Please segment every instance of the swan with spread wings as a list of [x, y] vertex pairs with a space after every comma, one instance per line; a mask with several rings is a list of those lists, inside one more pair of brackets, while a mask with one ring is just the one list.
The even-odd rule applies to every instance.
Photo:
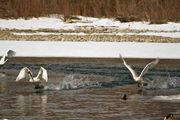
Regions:
[[48, 82], [48, 77], [47, 70], [45, 68], [41, 67], [40, 68], [40, 69], [36, 77], [33, 77], [33, 75], [31, 71], [28, 67], [25, 67], [21, 69], [19, 74], [16, 79], [16, 82], [24, 81], [28, 81], [33, 84], [35, 85], [35, 89], [43, 89], [44, 87], [45, 86], [41, 85], [41, 83], [45, 83]]
[[130, 66], [131, 65], [128, 65], [120, 53], [120, 58], [121, 58], [126, 68], [130, 71], [132, 75], [134, 80], [138, 83], [138, 87], [140, 87], [140, 84], [143, 88], [143, 84], [144, 82], [143, 77], [147, 72], [150, 68], [154, 67], [159, 61], [159, 58], [157, 58], [151, 62], [146, 65], [139, 76], [138, 75]]

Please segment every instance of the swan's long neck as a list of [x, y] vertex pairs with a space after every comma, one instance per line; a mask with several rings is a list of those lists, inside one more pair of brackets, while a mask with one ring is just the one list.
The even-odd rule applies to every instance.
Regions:
[[32, 74], [29, 70], [28, 72], [29, 74], [31, 79], [34, 81], [33, 75]]

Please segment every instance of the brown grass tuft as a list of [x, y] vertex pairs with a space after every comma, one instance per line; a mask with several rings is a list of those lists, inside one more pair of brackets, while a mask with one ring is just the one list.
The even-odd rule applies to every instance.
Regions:
[[99, 17], [113, 17], [123, 22], [132, 21], [142, 20], [145, 21], [170, 21], [179, 22], [180, 20], [180, 13], [179, 15], [180, 9], [180, 1], [178, 0], [0, 0], [0, 17], [3, 18], [17, 18], [22, 17], [27, 18], [32, 17], [47, 16], [53, 14], [63, 14], [65, 17], [65, 21], [67, 16], [78, 15], [86, 16]]

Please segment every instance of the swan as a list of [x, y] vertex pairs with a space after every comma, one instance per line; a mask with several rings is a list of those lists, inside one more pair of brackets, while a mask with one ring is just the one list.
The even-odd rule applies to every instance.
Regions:
[[169, 114], [163, 119], [166, 120], [176, 120], [176, 119], [173, 114]]
[[140, 84], [142, 88], [143, 86], [144, 80], [143, 79], [143, 75], [145, 75], [149, 69], [150, 68], [154, 66], [159, 62], [159, 58], [157, 58], [151, 62], [146, 65], [139, 76], [138, 75], [126, 62], [122, 56], [120, 53], [120, 57], [122, 60], [127, 69], [131, 72], [132, 75], [134, 80], [138, 83], [138, 87], [140, 87]]
[[44, 82], [48, 82], [48, 77], [47, 70], [45, 68], [41, 67], [40, 68], [40, 69], [36, 77], [33, 77], [33, 75], [29, 68], [25, 67], [21, 69], [20, 72], [17, 77], [15, 81], [17, 82], [22, 81], [28, 81], [33, 84], [35, 85], [35, 89], [43, 89], [44, 87], [43, 85], [39, 85]]
[[5, 57], [11, 57], [15, 56], [16, 52], [12, 50], [7, 50], [6, 52], [0, 60], [0, 65], [6, 64], [5, 63], [9, 60]]

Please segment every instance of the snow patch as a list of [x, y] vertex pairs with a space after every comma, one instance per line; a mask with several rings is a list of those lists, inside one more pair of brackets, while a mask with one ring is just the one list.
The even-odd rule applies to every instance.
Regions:
[[58, 18], [52, 18], [44, 17], [28, 19], [29, 20], [21, 19], [0, 19], [0, 28], [3, 29], [30, 29], [34, 30], [41, 29], [62, 29], [69, 30], [78, 28], [83, 26], [98, 27], [103, 27], [101, 26], [108, 27], [115, 27], [119, 29], [128, 29], [145, 30], [149, 30], [168, 31], [180, 31], [180, 23], [176, 23], [170, 22], [166, 24], [150, 24], [147, 22], [133, 22], [121, 23], [120, 21], [116, 21], [112, 19], [103, 18], [99, 19], [98, 18], [82, 17], [82, 16], [79, 18], [83, 19], [74, 23], [67, 23]]
[[180, 43], [148, 43], [128, 42], [67, 42], [47, 41], [5, 41], [1, 40], [0, 43], [0, 55], [2, 56], [7, 49], [11, 49], [15, 51], [16, 51], [16, 56], [27, 57], [83, 57], [110, 58], [119, 58], [119, 53], [121, 53], [124, 57], [131, 58], [153, 58], [160, 57], [158, 58], [176, 59], [180, 59], [180, 53], [179, 55], [180, 47]]

